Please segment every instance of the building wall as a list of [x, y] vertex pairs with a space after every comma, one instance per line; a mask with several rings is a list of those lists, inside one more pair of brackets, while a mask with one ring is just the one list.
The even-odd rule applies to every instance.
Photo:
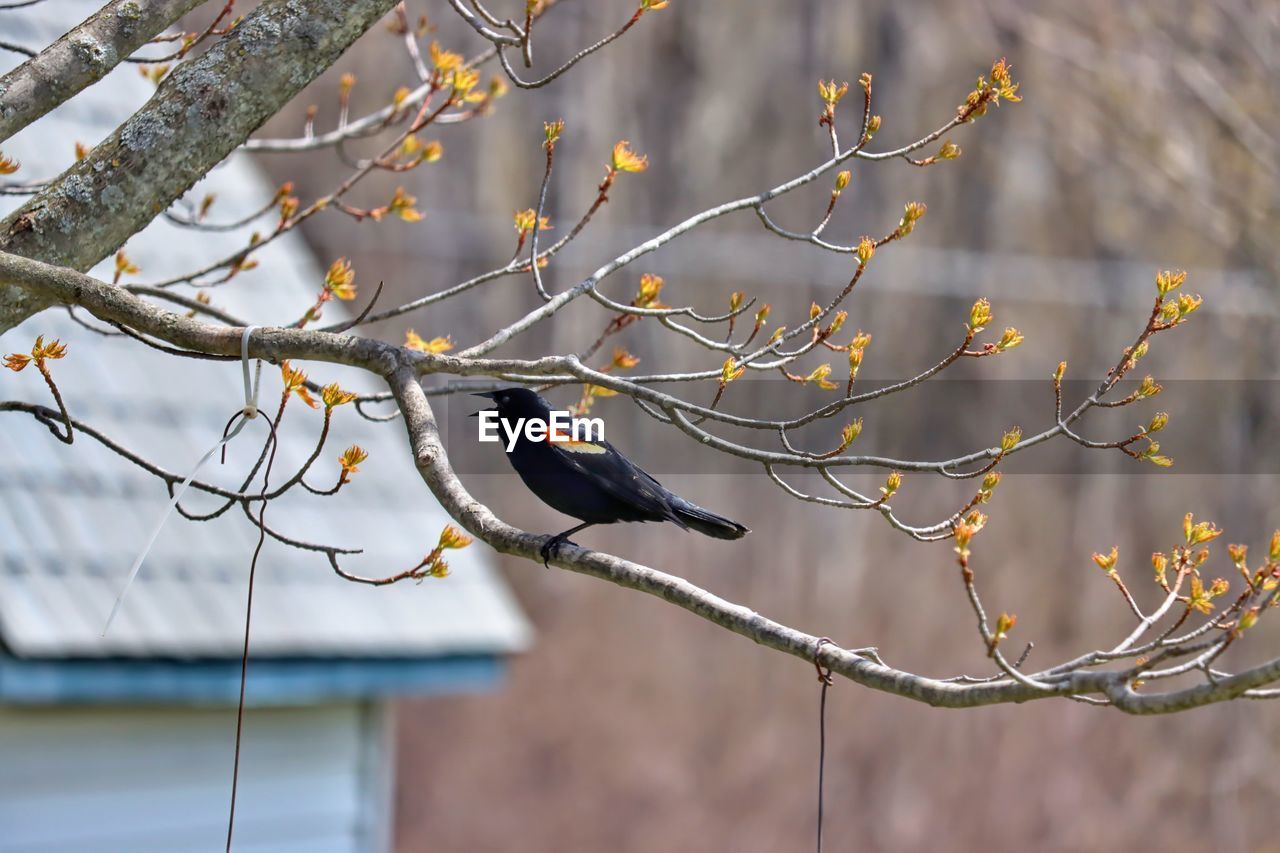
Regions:
[[[222, 849], [225, 839], [235, 726], [234, 708], [83, 708], [0, 709], [0, 851], [7, 853], [205, 851]], [[383, 707], [366, 702], [313, 707], [251, 710], [246, 714], [234, 848], [241, 853], [365, 853], [386, 848], [388, 755], [384, 742]]]

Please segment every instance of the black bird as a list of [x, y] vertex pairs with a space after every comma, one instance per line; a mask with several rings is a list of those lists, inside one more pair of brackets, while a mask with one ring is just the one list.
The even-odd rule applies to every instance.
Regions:
[[[750, 531], [745, 526], [710, 512], [674, 494], [616, 450], [608, 441], [530, 441], [522, 429], [507, 457], [527, 487], [547, 505], [584, 523], [549, 538], [539, 550], [545, 564], [569, 536], [590, 526], [620, 522], [670, 521], [684, 529], [693, 529], [708, 536], [723, 539], [739, 539]], [[516, 428], [519, 419], [538, 419], [551, 424], [551, 405], [534, 391], [516, 387], [474, 395], [491, 400], [505, 431]]]

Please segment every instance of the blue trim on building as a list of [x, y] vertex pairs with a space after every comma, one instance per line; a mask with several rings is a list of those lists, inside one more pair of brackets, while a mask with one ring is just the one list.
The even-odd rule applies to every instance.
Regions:
[[[240, 661], [220, 659], [199, 660], [113, 659], [19, 659], [0, 652], [0, 704], [186, 704], [215, 705], [236, 704], [239, 695]], [[250, 659], [246, 689], [246, 705], [255, 706], [302, 705], [349, 699], [468, 692], [492, 689], [500, 685], [506, 666], [504, 658], [491, 655], [456, 655], [432, 658], [364, 659], [308, 658]]]

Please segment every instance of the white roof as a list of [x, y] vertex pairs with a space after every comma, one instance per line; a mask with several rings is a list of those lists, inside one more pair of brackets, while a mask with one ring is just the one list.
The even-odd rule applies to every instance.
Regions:
[[[239, 655], [248, 566], [258, 532], [238, 508], [209, 524], [170, 519], [105, 640], [99, 634], [130, 565], [168, 500], [164, 484], [82, 435], [68, 448], [28, 415], [0, 413], [0, 643], [18, 656], [123, 656], [202, 657]], [[338, 579], [322, 555], [290, 549], [268, 540], [255, 585], [252, 652], [261, 656], [410, 656], [511, 652], [528, 644], [529, 626], [479, 544], [450, 554], [451, 577], [373, 588]], [[173, 358], [121, 337], [101, 337], [74, 324], [63, 310], [51, 308], [0, 337], [0, 354], [27, 350], [37, 334], [66, 342], [67, 357], [50, 365], [72, 414], [159, 465], [184, 475], [220, 434], [225, 422], [242, 404], [240, 365]], [[337, 497], [322, 499], [299, 490], [269, 504], [267, 525], [301, 539], [367, 549], [344, 567], [364, 575], [388, 576], [418, 563], [449, 520], [415, 472], [401, 423], [371, 424], [347, 406], [335, 411], [333, 434], [307, 481], [326, 489], [337, 479], [337, 456], [348, 443], [362, 444], [371, 457]], [[3, 153], [22, 161], [21, 180], [54, 177], [72, 164], [76, 140], [95, 145], [153, 93], [153, 86], [132, 66], [121, 66], [106, 79], [4, 143]], [[258, 324], [280, 324], [297, 318], [319, 290], [324, 270], [292, 233], [255, 254], [261, 266], [211, 293], [214, 304]], [[204, 234], [158, 220], [127, 243], [128, 256], [143, 269], [136, 281], [158, 280], [189, 271], [244, 246], [249, 232]], [[236, 155], [192, 189], [190, 199], [217, 193], [210, 220], [237, 218], [269, 201], [274, 192], [246, 156]], [[91, 0], [63, 0], [4, 16], [6, 39], [40, 48], [98, 8]], [[321, 424], [321, 415], [292, 400], [283, 421], [283, 443], [271, 479], [280, 484], [310, 455]], [[200, 476], [232, 488], [255, 458], [265, 435], [261, 424], [252, 424], [234, 442], [225, 469], [212, 462]], [[0, 370], [0, 398], [53, 404], [39, 374], [30, 367], [20, 374]], [[382, 390], [377, 381], [358, 371], [307, 364], [313, 379], [361, 391]], [[276, 368], [263, 367], [263, 407], [273, 413], [281, 388]], [[184, 503], [199, 511], [218, 501], [193, 490]], [[0, 217], [24, 200], [0, 196]], [[0, 74], [22, 58], [0, 53]], [[93, 272], [110, 281], [109, 261]], [[270, 215], [258, 227], [274, 227]]]

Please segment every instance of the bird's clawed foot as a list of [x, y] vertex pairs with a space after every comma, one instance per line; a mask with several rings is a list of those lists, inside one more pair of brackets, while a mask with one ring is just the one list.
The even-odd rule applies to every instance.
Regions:
[[539, 552], [545, 567], [549, 568], [549, 561], [562, 544], [577, 545], [569, 540], [569, 536], [593, 525], [596, 522], [585, 522], [548, 538], [540, 548]]
[[539, 553], [544, 563], [544, 567], [549, 568], [549, 561], [563, 544], [575, 545], [569, 539], [567, 533], [561, 533], [549, 537], [539, 549]]

